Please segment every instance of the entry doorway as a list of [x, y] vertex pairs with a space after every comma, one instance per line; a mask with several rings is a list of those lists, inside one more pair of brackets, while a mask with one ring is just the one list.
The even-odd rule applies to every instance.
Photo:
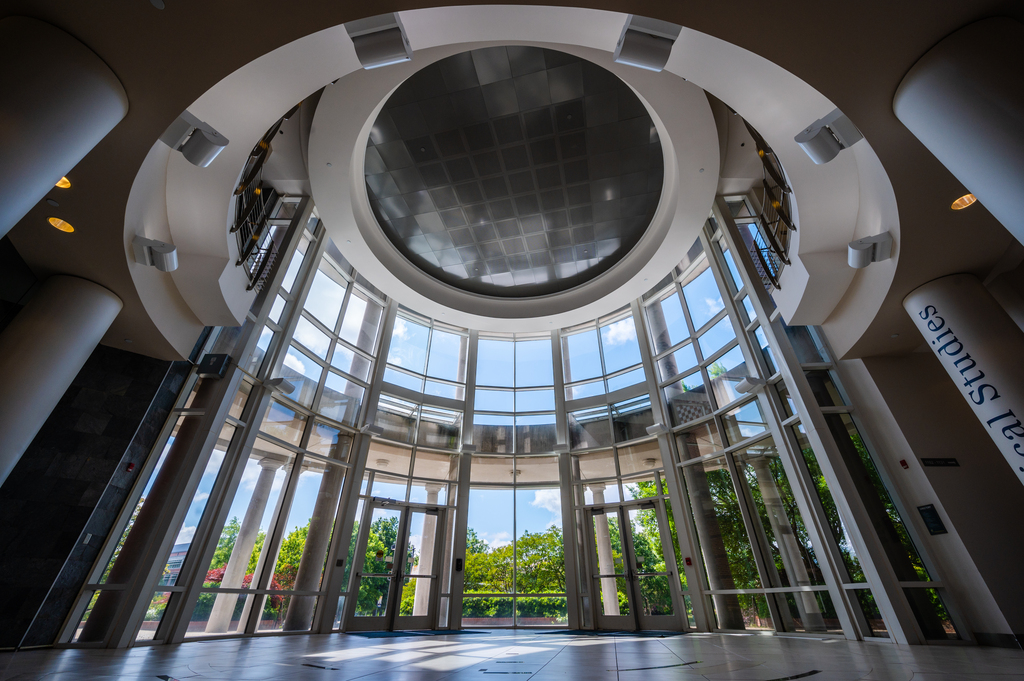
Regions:
[[659, 499], [630, 503], [612, 504], [588, 508], [585, 514], [588, 561], [588, 572], [592, 577], [595, 620], [598, 630], [683, 630], [683, 602], [666, 511], [663, 501]]
[[344, 631], [384, 631], [433, 629], [437, 621], [442, 556], [444, 552], [444, 531], [447, 508], [376, 498], [371, 498], [363, 509], [354, 556], [352, 592], [356, 596], [347, 603]]

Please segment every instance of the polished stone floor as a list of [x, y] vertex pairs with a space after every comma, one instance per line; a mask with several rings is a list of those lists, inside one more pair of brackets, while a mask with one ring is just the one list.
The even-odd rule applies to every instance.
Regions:
[[539, 681], [550, 679], [614, 679], [624, 681], [657, 681], [663, 679], [689, 679], [766, 681], [807, 678], [813, 681], [893, 680], [908, 681], [1024, 681], [1024, 651], [964, 646], [897, 647], [891, 644], [743, 635], [696, 634], [663, 638], [593, 637], [518, 631], [496, 631], [464, 636], [430, 636], [372, 639], [341, 634], [209, 641], [122, 650], [41, 650], [0, 654], [0, 680], [179, 679], [283, 680], [452, 681], [501, 677]]

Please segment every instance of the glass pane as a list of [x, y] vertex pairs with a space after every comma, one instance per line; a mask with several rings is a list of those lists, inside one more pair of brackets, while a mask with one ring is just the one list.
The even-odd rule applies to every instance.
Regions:
[[724, 629], [752, 630], [771, 631], [774, 627], [767, 601], [765, 595], [755, 594], [741, 594], [734, 596], [716, 595], [712, 596], [712, 605], [719, 628]]
[[398, 315], [395, 321], [388, 357], [388, 363], [418, 373], [422, 374], [425, 366], [427, 346], [429, 335], [429, 328]]
[[573, 400], [591, 396], [600, 395], [605, 393], [605, 384], [603, 380], [599, 380], [568, 387], [566, 389], [566, 400]]
[[433, 556], [437, 538], [437, 514], [414, 511], [410, 513], [406, 543], [407, 548], [402, 560], [402, 575], [420, 575], [420, 577], [405, 577], [399, 612], [401, 616], [424, 616], [429, 613], [430, 599], [430, 592], [433, 582], [432, 577], [434, 573]]
[[300, 444], [306, 422], [306, 416], [295, 411], [272, 399], [260, 428], [263, 433], [297, 446]]
[[798, 326], [789, 327], [783, 323], [783, 327], [788, 337], [799, 362], [804, 363], [818, 363], [828, 361], [826, 352], [810, 327]]
[[340, 331], [339, 337], [366, 352], [374, 352], [380, 325], [383, 314], [383, 307], [357, 288], [351, 294]]
[[365, 388], [329, 370], [320, 402], [319, 412], [325, 416], [348, 425], [354, 425], [359, 416], [360, 407]]
[[697, 360], [693, 345], [690, 342], [673, 353], [657, 361], [662, 380], [667, 380], [698, 365]]
[[401, 476], [409, 475], [412, 453], [409, 448], [373, 441], [370, 446], [366, 465], [367, 469], [374, 469]]
[[712, 419], [676, 434], [676, 439], [679, 458], [683, 461], [711, 454], [722, 449], [723, 446], [716, 422]]
[[612, 440], [607, 407], [602, 406], [574, 412], [568, 414], [568, 423], [571, 449], [603, 447], [609, 446]]
[[374, 473], [373, 484], [370, 490], [370, 496], [386, 499], [401, 501], [406, 499], [408, 487], [408, 479], [404, 477], [391, 476], [381, 473]]
[[698, 274], [688, 283], [683, 286], [683, 293], [695, 330], [700, 329], [725, 307], [722, 298], [713, 274], [706, 262], [697, 270]]
[[731, 320], [727, 315], [718, 322], [698, 338], [698, 342], [703, 356], [707, 358], [712, 355], [731, 341], [735, 339], [735, 334]]
[[519, 387], [546, 386], [553, 384], [551, 341], [549, 337], [544, 339], [524, 341], [519, 339], [515, 343], [515, 385]]
[[911, 608], [927, 640], [957, 640], [961, 638], [944, 604], [938, 589], [928, 588], [905, 588], [904, 590]]
[[468, 597], [463, 600], [463, 610], [462, 625], [468, 627], [509, 627], [515, 624], [513, 609], [514, 605], [513, 597], [494, 597], [488, 598]]
[[515, 394], [515, 412], [552, 411], [555, 409], [554, 389], [548, 389], [546, 390], [517, 390]]
[[831, 375], [831, 371], [806, 371], [805, 373], [810, 387], [819, 406], [825, 407], [832, 406], [841, 406], [846, 403]]
[[265, 358], [274, 337], [274, 332], [270, 328], [264, 327], [260, 334], [259, 338], [251, 356], [245, 368], [251, 374], [256, 375], [262, 367]]
[[611, 405], [612, 425], [616, 442], [623, 442], [648, 436], [646, 429], [654, 424], [654, 419], [651, 401], [648, 395], [644, 395]]
[[604, 451], [590, 452], [574, 456], [578, 467], [576, 476], [581, 480], [596, 480], [617, 477], [615, 456], [613, 451], [609, 449]]
[[756, 399], [727, 412], [721, 417], [727, 442], [733, 444], [763, 432], [767, 426], [759, 405]]
[[727, 268], [735, 291], [739, 291], [743, 286], [740, 274], [732, 252], [728, 247], [723, 247], [723, 257], [726, 263]]
[[564, 626], [568, 624], [567, 613], [567, 599], [563, 597], [517, 597], [516, 602], [516, 625], [521, 627], [538, 626]]
[[[217, 635], [241, 633], [248, 618], [248, 610], [251, 606], [254, 599], [253, 595], [241, 594], [218, 594], [214, 592], [204, 591], [199, 595], [185, 635], [188, 638], [210, 635]], [[219, 624], [211, 625], [210, 620], [215, 609], [225, 613], [224, 618], [226, 622], [223, 626]], [[224, 604], [218, 608], [217, 602], [223, 599]], [[218, 618], [223, 617], [218, 613]]]
[[515, 427], [516, 449], [517, 453], [544, 453], [554, 451], [557, 439], [557, 431], [554, 413], [524, 416], [515, 416]]
[[242, 413], [247, 402], [253, 386], [253, 384], [244, 379], [239, 386], [239, 390], [236, 394], [229, 409], [229, 415], [237, 418], [241, 418]]
[[829, 525], [836, 543], [842, 556], [847, 573], [845, 582], [866, 582], [863, 571], [844, 525], [833, 497], [802, 425], [798, 424], [792, 427], [792, 431], [800, 449], [822, 508], [828, 520]]
[[633, 318], [632, 315], [608, 325], [601, 327], [600, 332], [606, 373], [612, 373], [641, 362], [640, 352]]
[[513, 453], [513, 428], [514, 420], [512, 415], [507, 416], [487, 414], [476, 414], [474, 418], [473, 441], [479, 452], [504, 453]]
[[205, 510], [210, 494], [222, 466], [226, 452], [236, 429], [233, 425], [224, 424], [206, 466], [175, 540], [158, 584], [172, 586], [176, 584], [178, 575], [191, 546], [193, 537]]
[[608, 391], [613, 392], [620, 389], [642, 383], [646, 381], [646, 374], [641, 366], [636, 369], [608, 379]]
[[347, 460], [351, 445], [352, 437], [347, 434], [343, 434], [336, 428], [323, 423], [316, 422], [306, 448], [312, 452], [339, 461]]
[[620, 475], [625, 476], [649, 471], [662, 468], [662, 461], [660, 447], [657, 439], [626, 447], [617, 448], [619, 461]]
[[[537, 490], [515, 490], [516, 534], [516, 593], [547, 594], [565, 593], [565, 573], [560, 491], [557, 487]], [[543, 617], [545, 612], [538, 601], [533, 611], [534, 617]], [[549, 617], [558, 620], [557, 613], [547, 613]]]
[[667, 572], [668, 568], [664, 555], [656, 509], [634, 509], [627, 511], [633, 545], [636, 571], [640, 575], [640, 601], [638, 605], [645, 615], [670, 615], [674, 612], [668, 575], [654, 575]]
[[465, 388], [461, 385], [456, 385], [427, 380], [423, 392], [427, 395], [437, 396], [461, 401], [465, 399]]
[[413, 441], [418, 409], [418, 405], [382, 393], [379, 399], [375, 423], [384, 429], [382, 437], [400, 442], [412, 443]]
[[309, 238], [303, 234], [288, 266], [282, 284], [282, 288], [290, 292], [301, 268], [306, 252], [309, 250], [310, 242]]
[[511, 391], [506, 391], [478, 389], [475, 394], [475, 411], [511, 412], [515, 411], [515, 393]]
[[884, 638], [889, 638], [889, 633], [877, 605], [872, 593], [869, 589], [857, 589], [852, 592], [856, 594], [856, 598], [852, 600], [859, 606], [865, 622], [867, 630], [864, 635], [868, 636]]
[[707, 391], [703, 383], [701, 373], [697, 371], [663, 388], [663, 393], [673, 425], [679, 425], [703, 417], [712, 413], [712, 409]]
[[752, 303], [749, 296], [745, 296], [742, 300], [742, 304], [747, 316], [748, 321], [754, 321], [756, 318], [756, 312]]
[[[724, 457], [681, 468], [690, 500], [694, 525], [710, 588], [715, 590], [754, 589], [762, 587], [739, 507], [734, 487]], [[749, 613], [742, 602], [742, 596], [719, 594], [712, 596], [720, 629], [745, 629], [744, 622]]]
[[826, 414], [825, 419], [839, 449], [845, 464], [862, 499], [872, 523], [896, 574], [899, 581], [932, 581], [895, 506], [852, 419], [846, 414]]
[[414, 476], [420, 478], [429, 478], [437, 480], [455, 480], [458, 467], [458, 457], [452, 455], [419, 450], [416, 455], [413, 471]]
[[609, 575], [596, 579], [601, 598], [602, 614], [613, 616], [628, 614], [629, 610], [625, 578], [614, 576], [625, 574], [624, 550], [618, 513], [612, 512], [607, 513], [595, 511], [593, 515], [594, 544], [597, 555], [596, 563], [599, 575]]
[[[473, 488], [470, 493], [467, 521], [466, 559], [464, 593], [509, 594], [514, 593], [514, 552], [513, 547], [515, 507], [513, 490]], [[503, 466], [505, 484], [513, 480], [507, 468]], [[480, 610], [471, 611], [470, 617], [484, 616]], [[477, 607], [484, 607], [484, 603], [478, 603]], [[495, 463], [505, 461], [496, 458]], [[511, 601], [508, 613], [511, 617]], [[474, 470], [478, 463], [474, 460]]]
[[639, 476], [622, 480], [623, 499], [627, 500], [644, 499], [654, 497], [659, 495], [658, 485], [656, 476], [652, 473], [644, 476]]
[[277, 323], [279, 322], [282, 311], [283, 312], [286, 302], [284, 298], [278, 295], [268, 315], [269, 319]]
[[359, 580], [355, 617], [376, 617], [385, 615], [388, 605], [388, 595], [391, 584], [391, 575], [396, 558], [396, 550], [401, 511], [393, 509], [374, 508], [371, 515], [364, 556], [362, 574]]
[[776, 389], [782, 404], [783, 410], [787, 417], [790, 417], [796, 414], [795, 406], [788, 387], [781, 381], [776, 384]]
[[347, 282], [335, 268], [326, 260], [322, 260], [313, 280], [304, 306], [306, 310], [331, 330], [335, 329], [347, 286]]
[[464, 382], [468, 347], [468, 337], [435, 329], [430, 344], [430, 352], [427, 367], [427, 374], [433, 377], [451, 381]]
[[422, 378], [400, 371], [393, 369], [389, 366], [385, 370], [383, 379], [385, 382], [412, 390], [416, 392], [422, 392], [424, 382]]
[[455, 411], [424, 405], [421, 409], [421, 414], [417, 439], [417, 443], [425, 446], [448, 449], [458, 449], [460, 445], [460, 438], [462, 422], [462, 412]]
[[810, 633], [832, 633], [839, 634], [843, 633], [842, 627], [831, 599], [827, 591], [788, 593], [784, 594], [785, 602], [785, 608], [783, 614], [784, 624], [787, 631]]
[[311, 322], [304, 317], [301, 317], [297, 323], [293, 339], [317, 356], [322, 359], [326, 359], [330, 346], [330, 339]]
[[619, 487], [615, 479], [610, 481], [598, 483], [591, 483], [583, 487], [584, 493], [584, 505], [601, 505], [620, 501]]
[[335, 343], [335, 347], [331, 362], [332, 366], [359, 379], [364, 381], [368, 380], [371, 364], [369, 360], [362, 355], [353, 351], [341, 343]]
[[598, 343], [597, 331], [595, 329], [562, 337], [563, 349], [564, 379], [567, 383], [598, 377], [603, 375]]
[[135, 641], [149, 641], [154, 640], [157, 630], [166, 609], [167, 604], [171, 596], [171, 592], [163, 591], [156, 591], [151, 599], [142, 623], [136, 637]]
[[545, 483], [559, 483], [558, 456], [517, 456], [515, 459], [516, 467], [515, 477], [518, 484]]
[[689, 337], [689, 333], [678, 294], [674, 290], [663, 298], [655, 302], [647, 307], [647, 315], [655, 354], [665, 351]]
[[[810, 538], [774, 442], [769, 438], [734, 453], [737, 469], [753, 503], [755, 514], [759, 519], [774, 562], [768, 567], [773, 586], [808, 586], [825, 584]], [[801, 618], [805, 627], [812, 631], [825, 631], [819, 612], [801, 610]], [[797, 606], [803, 608], [803, 599], [798, 599]]]
[[738, 345], [721, 356], [706, 369], [711, 380], [711, 387], [718, 405], [723, 406], [741, 397], [741, 393], [737, 392], [735, 386], [745, 377], [751, 375], [740, 347]]
[[442, 482], [412, 480], [410, 484], [409, 501], [417, 503], [444, 505], [447, 503], [447, 485]]
[[311, 407], [323, 368], [310, 357], [292, 345], [288, 350], [281, 369], [281, 375], [292, 386], [292, 390], [283, 394], [306, 407]]
[[481, 385], [501, 387], [514, 387], [514, 381], [515, 352], [514, 342], [488, 339], [479, 339], [478, 344], [477, 373], [476, 380], [477, 385]]
[[778, 371], [777, 366], [772, 349], [769, 345], [766, 335], [762, 327], [758, 326], [754, 332], [757, 343], [761, 350], [762, 355], [768, 368], [768, 376], [772, 375]]

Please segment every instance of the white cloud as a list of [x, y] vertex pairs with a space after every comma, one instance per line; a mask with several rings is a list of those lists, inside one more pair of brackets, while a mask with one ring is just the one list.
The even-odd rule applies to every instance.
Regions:
[[192, 503], [196, 503], [204, 501], [209, 498], [209, 494], [205, 492], [196, 495]]
[[534, 497], [530, 505], [545, 509], [554, 514], [561, 514], [560, 494], [560, 490], [556, 489], [535, 490]]
[[182, 527], [175, 541], [175, 544], [180, 544], [191, 543], [196, 530], [196, 526], [190, 526]]
[[625, 318], [606, 327], [603, 341], [608, 345], [619, 345], [636, 341], [636, 332], [635, 327], [631, 318]]
[[510, 545], [512, 542], [512, 535], [508, 532], [503, 531], [492, 534], [487, 532], [479, 533], [479, 537], [489, 544], [491, 549], [496, 549], [501, 547]]
[[407, 340], [409, 336], [407, 322], [400, 317], [397, 317], [395, 322], [393, 334], [393, 338], [400, 340]]
[[306, 369], [305, 364], [294, 355], [292, 354], [287, 354], [284, 360], [284, 365], [292, 369], [302, 376], [306, 375]]
[[709, 298], [705, 298], [705, 303], [707, 306], [709, 315], [713, 316], [723, 309], [724, 309], [724, 304], [721, 298]]

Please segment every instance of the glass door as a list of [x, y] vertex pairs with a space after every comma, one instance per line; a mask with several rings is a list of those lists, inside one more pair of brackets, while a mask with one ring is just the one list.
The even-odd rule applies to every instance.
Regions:
[[592, 547], [589, 555], [594, 583], [598, 629], [615, 630], [677, 630], [682, 628], [682, 602], [678, 581], [674, 576], [676, 567], [672, 558], [671, 540], [664, 506], [659, 500], [635, 504], [606, 506], [589, 510]]
[[444, 511], [437, 508], [423, 508], [390, 500], [373, 498], [364, 510], [357, 545], [353, 590], [357, 595], [348, 608], [345, 631], [384, 631], [412, 629], [431, 629], [436, 619], [437, 590], [439, 583], [439, 568], [443, 551], [443, 541], [437, 541], [443, 522]]

